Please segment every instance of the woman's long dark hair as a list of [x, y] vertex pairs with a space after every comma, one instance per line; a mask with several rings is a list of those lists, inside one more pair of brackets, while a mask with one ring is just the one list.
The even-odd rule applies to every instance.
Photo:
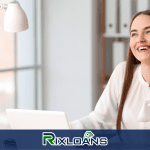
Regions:
[[[126, 98], [131, 85], [133, 77], [134, 68], [136, 64], [140, 64], [141, 62], [135, 58], [131, 50], [130, 45], [128, 48], [128, 52], [126, 64], [125, 75], [124, 80], [123, 87], [122, 91], [120, 104], [118, 109], [117, 120], [116, 124], [117, 124], [116, 128], [117, 130], [121, 130], [121, 126], [122, 116], [123, 109]], [[142, 15], [149, 15], [150, 17], [150, 10], [144, 10], [146, 11], [137, 12], [139, 13], [135, 14], [130, 23], [130, 29], [131, 31], [131, 26], [133, 21], [137, 16]]]

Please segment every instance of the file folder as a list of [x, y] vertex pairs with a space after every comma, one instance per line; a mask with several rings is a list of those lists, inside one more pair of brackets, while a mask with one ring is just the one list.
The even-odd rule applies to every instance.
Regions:
[[106, 0], [105, 3], [106, 1], [105, 5], [106, 3], [105, 8], [106, 6], [105, 11], [106, 16], [105, 21], [106, 28], [105, 29], [106, 34], [110, 34], [111, 35], [116, 33], [117, 18], [117, 0]]
[[122, 35], [126, 35], [130, 36], [129, 30], [131, 18], [131, 0], [120, 0], [120, 23], [119, 21], [120, 27], [120, 31]]
[[137, 0], [137, 12], [143, 11], [149, 9], [149, 4], [148, 0]]
[[113, 56], [113, 60], [112, 58], [113, 64], [113, 71], [117, 65], [122, 62], [125, 61], [125, 53], [124, 42], [119, 41], [115, 41], [114, 43], [113, 41], [113, 47], [112, 45], [113, 51], [113, 55], [112, 53]]

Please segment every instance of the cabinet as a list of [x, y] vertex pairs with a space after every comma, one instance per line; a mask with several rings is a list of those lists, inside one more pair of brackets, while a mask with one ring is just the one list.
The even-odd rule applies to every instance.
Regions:
[[[105, 50], [105, 40], [107, 38], [117, 39], [118, 42], [122, 41], [127, 38], [128, 40], [130, 36], [128, 31], [129, 29], [129, 25], [131, 18], [131, 4], [132, 4], [130, 0], [125, 0], [127, 1], [121, 0], [120, 1], [114, 0], [110, 2], [110, 0], [101, 0], [101, 63], [101, 95], [103, 91], [110, 77], [111, 76], [106, 76], [105, 70], [106, 71]], [[119, 23], [120, 31], [118, 32], [116, 32], [116, 28]], [[108, 12], [107, 10], [106, 12], [106, 7], [109, 11], [110, 9], [108, 8], [111, 8], [112, 10]], [[124, 54], [124, 58], [122, 61], [126, 60], [125, 56]], [[125, 5], [129, 7], [124, 7]], [[113, 12], [113, 14], [112, 16], [111, 12]], [[115, 7], [113, 9], [111, 7]], [[107, 27], [107, 31], [106, 33], [106, 29]], [[114, 13], [113, 11], [114, 11], [116, 12]], [[110, 12], [111, 15], [109, 15]], [[117, 18], [121, 17], [120, 18], [120, 19]], [[107, 3], [107, 8], [106, 6]], [[121, 19], [124, 18], [126, 19]], [[107, 26], [106, 24], [107, 21]], [[106, 13], [107, 11], [107, 15]], [[107, 18], [105, 17], [109, 17]], [[116, 59], [115, 57], [114, 59]], [[113, 61], [112, 63], [114, 63]], [[127, 17], [124, 17], [125, 16]], [[110, 20], [109, 18], [110, 17]], [[113, 17], [113, 20], [112, 18]]]

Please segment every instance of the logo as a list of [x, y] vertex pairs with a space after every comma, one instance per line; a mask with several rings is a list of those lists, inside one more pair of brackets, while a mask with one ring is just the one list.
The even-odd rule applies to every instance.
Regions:
[[52, 145], [55, 145], [54, 140], [55, 142], [55, 137], [56, 137], [54, 133], [50, 132], [43, 132], [43, 137], [42, 135], [43, 140], [42, 138], [42, 143], [44, 146], [47, 145], [47, 142]]
[[83, 139], [87, 138], [88, 139], [93, 137], [95, 135], [90, 131], [86, 131], [84, 135]]
[[90, 131], [86, 131], [84, 134], [83, 138], [79, 137], [74, 137], [71, 141], [69, 137], [56, 137], [56, 135], [52, 132], [43, 132], [42, 135], [42, 145], [45, 146], [48, 144], [52, 146], [58, 146], [62, 145], [67, 146], [82, 146], [86, 145], [93, 146], [93, 144], [102, 146], [106, 146], [108, 145], [108, 141], [107, 137], [96, 137], [94, 138], [95, 135]]

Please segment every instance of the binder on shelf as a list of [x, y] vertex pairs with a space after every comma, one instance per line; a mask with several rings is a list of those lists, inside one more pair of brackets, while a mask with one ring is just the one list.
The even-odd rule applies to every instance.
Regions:
[[113, 64], [113, 71], [117, 65], [122, 62], [125, 61], [125, 53], [124, 42], [119, 41], [115, 41], [114, 43], [113, 41], [113, 47], [112, 45], [113, 51], [113, 55], [112, 53], [113, 60], [112, 58]]
[[105, 8], [105, 12], [106, 16], [105, 21], [105, 28], [106, 26], [105, 31], [107, 34], [111, 34], [111, 35], [116, 33], [117, 18], [117, 0], [106, 0], [105, 3], [106, 1], [105, 5], [106, 3]]
[[120, 26], [120, 30], [121, 34], [125, 35], [129, 35], [129, 30], [131, 18], [131, 0], [120, 0], [120, 23], [119, 21]]
[[149, 9], [149, 2], [148, 1], [150, 0], [137, 0], [137, 12], [143, 11]]

